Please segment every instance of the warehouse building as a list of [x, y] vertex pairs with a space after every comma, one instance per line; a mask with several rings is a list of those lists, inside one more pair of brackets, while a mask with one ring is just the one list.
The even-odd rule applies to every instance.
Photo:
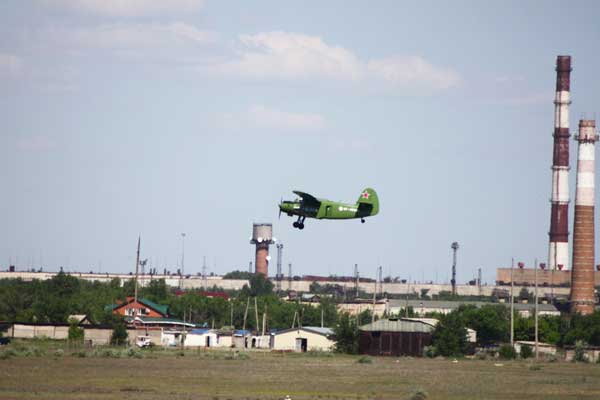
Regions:
[[293, 328], [271, 333], [271, 340], [270, 347], [272, 350], [301, 352], [312, 351], [332, 351], [335, 344], [332, 328], [314, 327], [308, 327], [303, 327]]
[[385, 355], [390, 356], [422, 356], [425, 347], [430, 345], [432, 341], [432, 335], [434, 328], [434, 324], [416, 319], [402, 319], [393, 318], [389, 319], [382, 319], [360, 327], [359, 348], [359, 354], [367, 354], [375, 356]]

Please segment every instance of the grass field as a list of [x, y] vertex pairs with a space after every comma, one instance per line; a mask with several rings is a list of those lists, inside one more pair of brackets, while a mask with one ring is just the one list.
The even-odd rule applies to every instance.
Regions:
[[22, 345], [12, 345], [15, 350], [2, 350], [15, 355], [0, 357], [0, 399], [221, 399], [282, 399], [288, 394], [292, 400], [307, 399], [578, 399], [600, 399], [600, 365], [567, 363], [561, 362], [533, 364], [527, 361], [501, 362], [503, 366], [495, 366], [499, 361], [461, 360], [454, 364], [451, 360], [398, 358], [372, 358], [365, 363], [357, 362], [361, 357], [320, 354], [233, 353], [229, 351], [186, 351], [183, 355], [177, 350], [133, 353], [122, 350], [81, 351], [65, 349], [56, 351], [48, 346], [37, 347], [38, 351]]

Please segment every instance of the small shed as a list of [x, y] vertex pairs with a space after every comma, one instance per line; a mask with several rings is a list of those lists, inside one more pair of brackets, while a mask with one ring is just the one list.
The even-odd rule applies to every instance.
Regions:
[[278, 350], [302, 352], [311, 351], [331, 351], [335, 345], [335, 341], [333, 336], [333, 332], [331, 328], [313, 327], [308, 326], [288, 329], [272, 333], [270, 347], [273, 350]]
[[399, 319], [381, 319], [372, 323], [360, 327], [359, 348], [359, 353], [377, 356], [381, 355], [394, 356], [422, 356], [424, 348], [432, 343], [432, 335], [434, 328], [433, 324], [421, 320]]
[[184, 347], [213, 347], [218, 345], [218, 338], [216, 332], [212, 330], [206, 329], [193, 329], [185, 335]]

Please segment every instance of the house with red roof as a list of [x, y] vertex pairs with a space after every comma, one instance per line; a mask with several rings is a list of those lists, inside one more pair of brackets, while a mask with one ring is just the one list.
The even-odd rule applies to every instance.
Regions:
[[164, 318], [168, 318], [168, 306], [164, 305], [160, 305], [144, 298], [139, 298], [135, 301], [134, 297], [127, 297], [126, 301], [113, 304], [107, 306], [106, 309], [114, 314], [118, 314], [127, 317], [133, 317], [137, 316], [141, 317]]

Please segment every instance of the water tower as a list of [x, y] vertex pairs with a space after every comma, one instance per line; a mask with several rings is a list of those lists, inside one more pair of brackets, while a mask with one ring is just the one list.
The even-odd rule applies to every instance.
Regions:
[[267, 279], [268, 275], [268, 265], [271, 257], [269, 255], [269, 245], [273, 244], [277, 240], [272, 237], [272, 224], [260, 223], [253, 223], [253, 234], [250, 243], [256, 245], [255, 260], [255, 274], [263, 274]]

